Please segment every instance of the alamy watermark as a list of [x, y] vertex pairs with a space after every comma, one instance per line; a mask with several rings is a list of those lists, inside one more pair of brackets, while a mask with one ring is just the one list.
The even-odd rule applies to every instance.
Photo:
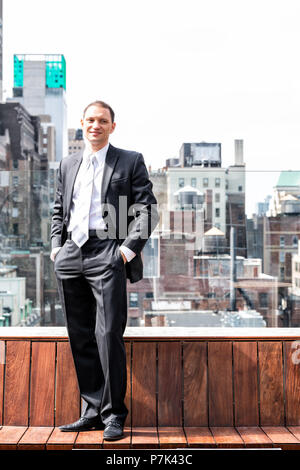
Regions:
[[[102, 217], [107, 229], [96, 231], [100, 239], [108, 239], [126, 239], [129, 234], [131, 238], [147, 240], [158, 224], [160, 218], [157, 204], [143, 205], [145, 204], [137, 203], [127, 206], [127, 196], [119, 196], [119, 205], [104, 203], [102, 206]], [[161, 234], [162, 239], [185, 240], [185, 248], [188, 250], [196, 250], [203, 238], [204, 230], [204, 213], [203, 206], [195, 207], [193, 211], [189, 210], [169, 210], [165, 204], [160, 205], [160, 213], [163, 220]]]

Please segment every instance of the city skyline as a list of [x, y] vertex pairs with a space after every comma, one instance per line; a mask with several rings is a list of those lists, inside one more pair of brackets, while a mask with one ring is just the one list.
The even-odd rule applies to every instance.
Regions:
[[12, 0], [3, 4], [3, 53], [5, 98], [11, 96], [13, 83], [13, 53], [63, 53], [67, 63], [67, 86], [68, 128], [79, 128], [81, 111], [86, 103], [100, 97], [111, 103], [116, 112], [117, 127], [112, 139], [113, 145], [141, 151], [144, 155], [146, 163], [154, 168], [163, 167], [167, 158], [177, 157], [182, 142], [222, 142], [222, 166], [232, 165], [234, 154], [234, 139], [243, 139], [247, 174], [247, 212], [270, 193], [282, 170], [298, 170], [297, 159], [300, 152], [298, 133], [300, 122], [300, 69], [295, 59], [300, 36], [297, 21], [300, 7], [296, 1], [246, 1], [210, 2], [188, 1], [183, 5], [176, 1], [153, 2], [117, 1], [113, 4], [90, 1], [86, 8], [80, 0], [72, 2], [72, 9], [66, 4], [54, 0], [45, 15], [45, 4], [32, 0], [25, 3]]

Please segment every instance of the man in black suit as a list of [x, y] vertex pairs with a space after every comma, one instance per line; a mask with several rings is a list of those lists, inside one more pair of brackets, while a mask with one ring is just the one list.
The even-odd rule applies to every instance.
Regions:
[[95, 101], [85, 108], [81, 122], [86, 145], [83, 151], [63, 158], [59, 166], [57, 190], [52, 219], [51, 235], [52, 257], [62, 306], [64, 313], [80, 391], [83, 403], [81, 418], [76, 422], [60, 426], [61, 431], [80, 431], [104, 427], [104, 438], [108, 440], [118, 439], [123, 436], [123, 427], [128, 411], [124, 403], [126, 391], [126, 358], [123, 337], [127, 319], [127, 299], [126, 286], [127, 278], [133, 283], [142, 279], [143, 271], [141, 252], [159, 220], [155, 199], [143, 157], [140, 153], [115, 148], [108, 141], [115, 128], [114, 113], [111, 107], [103, 101]]

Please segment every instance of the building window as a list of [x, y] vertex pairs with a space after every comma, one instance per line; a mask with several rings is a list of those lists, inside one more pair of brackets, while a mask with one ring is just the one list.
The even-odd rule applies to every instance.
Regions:
[[210, 298], [216, 298], [216, 293], [214, 292], [208, 292], [207, 297]]
[[215, 217], [220, 217], [220, 208], [216, 208], [215, 211]]
[[158, 238], [150, 237], [147, 241], [145, 246], [143, 250], [144, 266], [144, 278], [149, 278], [158, 277], [159, 273], [159, 242]]
[[131, 292], [133, 293], [129, 293], [129, 307], [132, 308], [137, 308], [138, 306], [138, 293], [137, 293]]
[[279, 254], [279, 259], [280, 263], [284, 263], [285, 261], [285, 252], [283, 251], [282, 250]]
[[220, 202], [220, 193], [215, 193], [215, 202], [218, 203]]
[[196, 187], [197, 183], [197, 179], [193, 177], [192, 179], [191, 177], [191, 185], [192, 187]]
[[14, 223], [13, 226], [13, 235], [19, 235], [19, 227], [18, 223]]
[[184, 178], [179, 178], [178, 183], [179, 187], [184, 187]]
[[285, 237], [284, 236], [280, 236], [280, 247], [284, 247], [285, 245]]
[[298, 238], [297, 236], [293, 236], [292, 244], [294, 248], [297, 248], [298, 246]]
[[146, 298], [153, 299], [154, 298], [153, 293], [154, 292], [146, 292], [145, 295]]
[[204, 187], [208, 187], [209, 182], [208, 178], [203, 178], [203, 185]]
[[259, 293], [259, 304], [261, 308], [267, 308], [268, 306], [268, 293]]
[[13, 191], [12, 196], [12, 198], [13, 202], [19, 202], [19, 192], [17, 188]]
[[215, 178], [215, 187], [220, 187], [221, 182], [220, 178]]
[[243, 191], [243, 186], [241, 185], [238, 186], [238, 191], [241, 192]]

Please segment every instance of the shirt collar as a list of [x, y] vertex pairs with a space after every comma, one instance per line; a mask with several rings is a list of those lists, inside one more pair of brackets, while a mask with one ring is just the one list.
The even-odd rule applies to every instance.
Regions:
[[88, 144], [87, 140], [86, 142], [85, 140], [85, 147], [83, 155], [83, 158], [86, 159], [91, 155], [95, 155], [98, 163], [102, 162], [105, 160], [109, 145], [109, 143], [98, 151], [97, 152], [93, 152]]

